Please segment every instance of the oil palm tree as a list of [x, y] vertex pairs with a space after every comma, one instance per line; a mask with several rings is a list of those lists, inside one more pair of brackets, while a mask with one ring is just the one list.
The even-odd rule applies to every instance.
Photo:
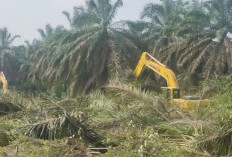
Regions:
[[61, 25], [54, 28], [49, 24], [47, 24], [46, 26], [45, 24], [45, 29], [40, 28], [36, 30], [39, 32], [39, 33], [43, 41], [44, 40], [54, 40], [54, 38], [58, 38], [62, 37], [66, 32], [67, 34], [67, 30]]
[[31, 61], [33, 56], [40, 48], [42, 44], [42, 41], [38, 40], [39, 39], [35, 39], [31, 42], [27, 40], [25, 41], [24, 50], [23, 56], [20, 57], [20, 77], [21, 81], [25, 81], [27, 78], [27, 76], [29, 72], [30, 67], [32, 66], [33, 62]]
[[61, 12], [66, 16], [66, 17], [69, 22], [71, 27], [74, 28], [84, 29], [87, 30], [87, 27], [92, 24], [95, 23], [100, 23], [100, 20], [94, 12], [90, 11], [82, 6], [78, 7], [74, 7], [73, 10], [74, 10], [73, 13], [73, 17], [71, 17], [70, 13], [66, 11]]
[[[232, 53], [231, 40], [227, 33], [232, 32], [232, 21], [231, 23], [232, 15], [232, 0], [209, 0], [203, 3], [204, 7], [204, 12], [210, 16], [209, 25], [206, 25], [204, 20], [201, 20], [201, 24], [205, 25], [201, 28], [202, 30], [201, 32], [197, 32], [192, 34], [188, 41], [188, 42], [183, 43], [183, 47], [186, 49], [185, 52], [180, 54], [178, 63], [182, 67], [187, 67], [188, 73], [189, 75], [204, 74], [204, 78], [205, 77], [213, 76], [215, 74], [219, 75], [231, 73], [232, 69]], [[198, 20], [203, 17], [199, 14], [199, 15], [195, 16], [194, 22], [199, 22]], [[194, 24], [191, 26], [194, 27]]]
[[201, 78], [217, 75], [226, 74], [231, 73], [232, 69], [231, 60], [231, 40], [228, 35], [228, 32], [231, 32], [231, 10], [232, 6], [230, 0], [212, 0], [201, 2], [197, 0], [193, 0], [189, 5], [185, 6], [183, 17], [182, 21], [177, 25], [176, 30], [176, 34], [179, 38], [178, 42], [175, 42], [160, 50], [156, 55], [161, 56], [161, 60], [166, 61], [166, 64], [170, 65], [175, 68], [184, 73], [185, 78], [193, 78], [194, 84]]
[[[112, 22], [118, 10], [123, 4], [122, 0], [113, 1], [107, 0], [87, 0], [85, 8], [74, 8], [74, 14], [72, 18], [68, 12], [63, 12], [69, 21], [72, 28], [66, 35], [62, 37], [62, 41], [55, 44], [52, 42], [48, 45], [54, 45], [48, 50], [51, 51], [51, 58], [47, 57], [41, 50], [41, 56], [37, 55], [40, 59], [38, 63], [31, 68], [31, 77], [35, 76], [39, 79], [45, 79], [51, 81], [54, 87], [56, 83], [65, 82], [70, 96], [73, 96], [79, 93], [83, 93], [100, 86], [106, 83], [109, 79], [118, 78], [121, 76], [125, 76], [126, 69], [130, 68], [134, 69], [136, 63], [139, 57], [139, 41], [136, 36], [129, 33], [128, 30], [118, 27], [118, 23], [114, 23]], [[89, 17], [86, 19], [82, 17]], [[48, 49], [46, 45], [44, 48]], [[49, 63], [46, 66], [45, 63]]]
[[0, 71], [3, 71], [9, 83], [10, 82], [16, 81], [17, 77], [18, 69], [18, 62], [16, 58], [17, 53], [20, 53], [21, 51], [21, 47], [12, 46], [12, 44], [15, 40], [16, 39], [20, 37], [19, 35], [14, 35], [14, 36], [10, 33], [9, 33], [7, 28], [1, 28], [0, 31]]
[[[145, 21], [149, 20], [150, 24], [146, 30], [145, 28], [145, 32], [144, 34], [145, 40], [149, 42], [150, 44], [150, 48], [155, 50], [153, 51], [158, 51], [161, 47], [165, 47], [166, 46], [171, 42], [175, 41], [176, 39], [175, 35], [176, 25], [183, 19], [181, 18], [182, 12], [182, 7], [187, 4], [185, 3], [181, 0], [162, 0], [161, 4], [150, 3], [146, 5], [142, 13], [141, 14], [141, 19], [145, 20]], [[156, 46], [159, 45], [158, 47]]]
[[45, 27], [45, 30], [44, 30], [40, 28], [36, 30], [41, 34], [39, 35], [43, 38], [45, 38], [52, 35], [53, 31], [53, 29], [51, 25], [49, 24], [48, 23]]
[[151, 3], [146, 5], [142, 13], [141, 14], [141, 19], [145, 22], [147, 27], [144, 28], [143, 32], [142, 37], [145, 41], [149, 50], [150, 51], [151, 51], [153, 56], [154, 56], [166, 64], [172, 69], [176, 72], [177, 72], [176, 61], [176, 57], [175, 57], [170, 53], [166, 53], [166, 50], [172, 48], [181, 41], [179, 37], [177, 37], [177, 31], [179, 23], [183, 20], [184, 12], [185, 14], [184, 8], [188, 3], [181, 0], [162, 0], [160, 4]]
[[29, 70], [28, 75], [23, 79], [27, 79], [40, 80], [43, 78], [37, 76], [43, 75], [42, 74], [42, 72], [45, 76], [44, 72], [48, 69], [53, 67], [49, 67], [53, 58], [58, 55], [58, 53], [64, 49], [61, 50], [62, 46], [60, 45], [62, 41], [69, 33], [63, 26], [58, 26], [54, 28], [49, 25], [45, 25], [45, 29], [39, 29], [37, 30], [39, 33], [42, 39], [40, 40], [34, 40], [30, 45], [30, 43], [26, 41], [26, 60], [28, 60], [28, 64], [23, 65], [22, 69], [24, 69], [29, 66]]
[[177, 29], [177, 36], [179, 36], [185, 39], [189, 37], [191, 37], [197, 34], [200, 34], [211, 31], [209, 29], [211, 25], [210, 20], [210, 16], [209, 14], [203, 5], [203, 1], [193, 0], [187, 5], [186, 5], [183, 12], [184, 12], [184, 17], [182, 21], [178, 24]]
[[[181, 14], [182, 18], [177, 24], [176, 22], [174, 33], [177, 40], [176, 40], [171, 43], [170, 43], [165, 47], [162, 46], [161, 49], [155, 49], [155, 56], [158, 58], [167, 65], [168, 65], [174, 70], [177, 72], [179, 70], [177, 67], [177, 63], [180, 56], [180, 54], [184, 53], [187, 49], [186, 45], [190, 44], [192, 40], [193, 41], [200, 39], [204, 36], [208, 36], [212, 33], [209, 29], [210, 25], [210, 18], [205, 9], [203, 6], [203, 4], [196, 0], [191, 1], [193, 2], [184, 5], [181, 9], [182, 9], [182, 13]], [[185, 39], [189, 39], [188, 43]]]

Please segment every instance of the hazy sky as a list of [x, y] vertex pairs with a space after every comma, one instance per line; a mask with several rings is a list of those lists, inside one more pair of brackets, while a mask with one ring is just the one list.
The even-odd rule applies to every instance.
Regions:
[[[63, 25], [68, 27], [68, 23], [66, 19], [61, 12], [65, 10], [71, 12], [73, 7], [73, 6], [77, 6], [84, 5], [86, 0], [0, 0], [0, 28], [7, 27], [12, 34], [16, 34], [21, 35], [21, 39], [17, 39], [16, 44], [24, 43], [24, 40], [31, 40], [39, 37], [37, 30], [39, 28], [43, 28], [47, 24], [51, 24], [52, 26]], [[118, 11], [118, 15], [115, 20], [128, 19], [133, 20], [137, 20], [143, 8], [147, 3], [152, 2], [157, 2], [160, 0], [124, 0], [124, 6]]]

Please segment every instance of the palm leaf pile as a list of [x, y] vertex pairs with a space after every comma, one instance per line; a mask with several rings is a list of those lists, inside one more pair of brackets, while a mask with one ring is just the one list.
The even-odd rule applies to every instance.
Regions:
[[138, 88], [133, 88], [129, 86], [121, 84], [118, 85], [114, 83], [104, 87], [106, 91], [106, 95], [110, 96], [118, 105], [118, 110], [120, 110], [123, 112], [127, 112], [131, 117], [133, 119], [138, 121], [138, 123], [143, 123], [144, 125], [148, 122], [152, 123], [156, 123], [160, 121], [169, 121], [168, 113], [166, 107], [166, 103], [161, 99], [153, 95], [154, 93], [145, 92]]
[[20, 103], [15, 103], [13, 99], [12, 101], [12, 97], [8, 94], [3, 95], [1, 92], [0, 101], [0, 117], [5, 115], [21, 111], [22, 109], [22, 105], [21, 107]]
[[9, 102], [0, 102], [0, 116], [7, 115], [8, 114], [17, 112], [21, 110], [18, 106], [16, 106], [13, 104]]
[[[109, 149], [109, 154], [112, 153], [114, 157], [120, 152], [121, 157], [131, 152], [130, 156], [137, 156], [133, 152], [140, 150], [142, 154], [165, 154], [165, 149], [174, 150], [178, 150], [176, 153], [188, 155], [195, 154], [201, 154], [224, 155], [229, 153], [231, 131], [225, 133], [219, 132], [212, 141], [208, 140], [201, 140], [217, 128], [218, 123], [221, 123], [219, 111], [215, 106], [208, 110], [208, 114], [194, 113], [183, 113], [173, 108], [169, 109], [169, 106], [159, 97], [157, 93], [145, 91], [138, 88], [122, 84], [110, 83], [108, 86], [84, 96], [80, 96], [75, 99], [57, 102], [46, 96], [42, 96], [39, 98], [23, 98], [21, 102], [27, 102], [19, 114], [5, 116], [0, 125], [8, 134], [13, 134], [15, 138], [10, 146], [14, 148], [16, 144], [19, 148], [26, 142], [24, 138], [30, 137], [29, 141], [46, 141], [50, 143], [58, 141], [63, 143], [62, 140], [66, 139], [78, 141], [84, 141], [85, 146], [91, 145], [96, 147], [115, 146]], [[230, 112], [225, 110], [226, 105], [219, 107], [224, 116]], [[36, 143], [30, 146], [36, 149], [38, 144]], [[71, 114], [62, 112], [64, 109], [73, 114]], [[69, 142], [69, 145], [74, 146], [77, 142], [73, 143]], [[48, 146], [44, 144], [40, 144], [42, 148]], [[36, 112], [41, 111], [37, 115], [31, 114]], [[101, 134], [95, 131], [101, 129]], [[68, 146], [63, 144], [62, 147], [69, 148]], [[18, 119], [16, 124], [14, 119]], [[207, 120], [211, 117], [211, 121]], [[100, 135], [104, 132], [104, 136]], [[27, 130], [25, 135], [25, 128]]]
[[222, 132], [217, 134], [219, 135], [215, 135], [206, 139], [207, 140], [200, 141], [197, 146], [197, 150], [199, 150], [201, 152], [206, 152], [211, 155], [214, 156], [230, 156], [232, 152], [232, 130], [228, 130], [227, 132]]
[[0, 130], [0, 147], [3, 147], [9, 145], [10, 138], [9, 137], [4, 131]]
[[65, 137], [80, 137], [85, 141], [88, 143], [92, 144], [94, 146], [99, 146], [97, 147], [103, 146], [102, 142], [104, 138], [99, 134], [92, 130], [88, 129], [82, 124], [74, 117], [69, 115], [66, 113], [64, 117], [59, 118], [51, 120], [46, 122], [42, 122], [34, 125], [34, 126], [30, 128], [26, 134], [27, 135], [35, 138], [47, 140], [61, 139]]

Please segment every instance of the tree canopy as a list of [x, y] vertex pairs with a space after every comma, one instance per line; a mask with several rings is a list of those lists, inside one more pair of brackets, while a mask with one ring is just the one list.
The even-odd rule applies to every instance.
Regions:
[[71, 97], [76, 95], [85, 93], [102, 86], [112, 80], [117, 80], [126, 81], [133, 71], [142, 52], [145, 51], [150, 51], [152, 55], [175, 71], [181, 79], [187, 79], [194, 78], [198, 81], [208, 77], [213, 77], [219, 75], [230, 74], [232, 70], [231, 51], [231, 38], [228, 34], [232, 32], [232, 27], [231, 20], [232, 16], [231, 12], [232, 4], [231, 0], [208, 0], [204, 1], [196, 0], [187, 1], [179, 0], [162, 0], [160, 4], [150, 3], [146, 5], [141, 13], [141, 18], [137, 21], [124, 21], [114, 22], [117, 12], [123, 5], [123, 0], [87, 0], [85, 6], [77, 6], [73, 8], [73, 14], [63, 10], [62, 14], [67, 18], [70, 25], [70, 29], [60, 26], [53, 27], [48, 24], [43, 28], [37, 29], [42, 39], [36, 39], [31, 43], [26, 41], [24, 46], [11, 46], [11, 43], [20, 36], [13, 36], [8, 32], [6, 28], [1, 29], [0, 39], [1, 61], [3, 71], [9, 71], [2, 65], [6, 63], [7, 56], [14, 56], [14, 51], [20, 51], [17, 63], [20, 64], [21, 79], [33, 81], [39, 80], [45, 82], [51, 91], [62, 87], [63, 92]]

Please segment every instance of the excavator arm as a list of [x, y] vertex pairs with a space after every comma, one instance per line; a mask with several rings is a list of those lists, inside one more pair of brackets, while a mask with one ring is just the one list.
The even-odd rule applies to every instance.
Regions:
[[159, 75], [163, 77], [167, 82], [167, 86], [170, 88], [179, 88], [179, 85], [176, 76], [172, 70], [168, 69], [165, 65], [161, 63], [153, 57], [146, 52], [145, 51], [142, 55], [140, 60], [134, 72], [135, 73], [135, 77], [138, 78], [145, 67], [147, 67], [155, 72]]
[[167, 87], [162, 87], [165, 89], [171, 90], [170, 91], [170, 100], [171, 104], [173, 104], [173, 100], [176, 99], [180, 99], [181, 96], [178, 82], [176, 76], [172, 70], [168, 69], [165, 65], [161, 63], [153, 57], [146, 52], [145, 51], [142, 55], [140, 60], [134, 72], [135, 73], [135, 77], [138, 78], [142, 72], [145, 66], [152, 70], [159, 75], [165, 79], [167, 83]]

